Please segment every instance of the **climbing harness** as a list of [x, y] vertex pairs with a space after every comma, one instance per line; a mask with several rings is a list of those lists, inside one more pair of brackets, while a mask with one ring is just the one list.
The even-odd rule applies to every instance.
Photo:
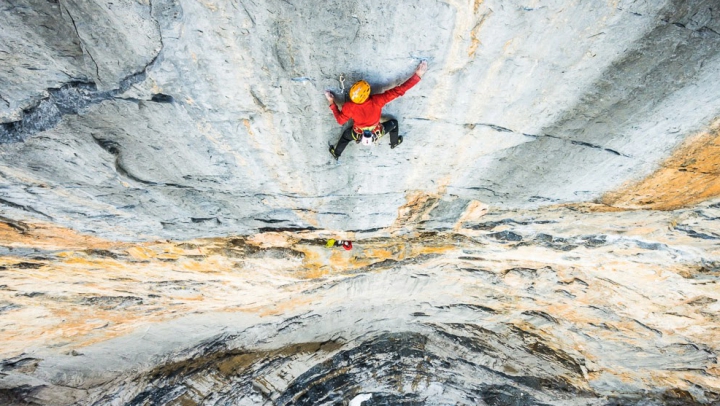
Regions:
[[381, 123], [371, 127], [355, 128], [355, 126], [352, 130], [352, 134], [353, 138], [358, 144], [369, 145], [376, 144], [379, 139], [385, 135], [384, 128]]

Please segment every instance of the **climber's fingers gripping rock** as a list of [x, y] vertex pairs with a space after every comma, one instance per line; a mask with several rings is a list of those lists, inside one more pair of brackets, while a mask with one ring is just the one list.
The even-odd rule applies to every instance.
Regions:
[[415, 73], [420, 77], [422, 77], [426, 72], [428, 68], [428, 66], [427, 61], [425, 61], [423, 60], [418, 66], [416, 69]]

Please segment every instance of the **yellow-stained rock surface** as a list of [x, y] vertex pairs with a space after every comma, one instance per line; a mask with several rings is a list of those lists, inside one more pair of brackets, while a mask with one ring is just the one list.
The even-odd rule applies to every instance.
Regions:
[[[0, 258], [0, 336], [4, 360], [37, 359], [25, 375], [42, 377], [50, 371], [78, 374], [62, 357], [95, 359], [97, 350], [111, 358], [124, 351], [119, 340], [136, 340], [138, 348], [187, 327], [188, 320], [204, 320], [207, 335], [224, 324], [221, 331], [243, 327], [244, 332], [227, 333], [244, 344], [223, 344], [224, 352], [200, 352], [194, 361], [181, 355], [165, 366], [140, 364], [105, 375], [119, 383], [136, 374], [149, 385], [160, 376], [146, 368], [189, 371], [187, 361], [217, 369], [223, 377], [231, 371], [280, 394], [292, 390], [294, 384], [310, 366], [348, 351], [359, 351], [358, 342], [373, 336], [386, 348], [400, 343], [423, 346], [428, 354], [455, 354], [511, 377], [532, 371], [551, 382], [564, 382], [582, 393], [588, 403], [596, 396], [628, 396], [641, 390], [660, 397], [673, 393], [679, 398], [708, 402], [720, 388], [716, 356], [720, 348], [720, 292], [717, 288], [720, 252], [713, 216], [719, 209], [711, 205], [692, 211], [658, 212], [598, 211], [559, 206], [535, 211], [489, 212], [479, 203], [470, 206], [463, 221], [449, 233], [426, 232], [354, 241], [353, 249], [328, 248], [318, 232], [269, 232], [246, 237], [209, 238], [178, 242], [118, 243], [83, 236], [40, 223], [4, 229], [2, 246], [18, 248], [43, 247], [32, 255], [7, 253]], [[276, 357], [285, 357], [277, 374], [255, 370]], [[88, 400], [115, 391], [112, 385], [86, 388]], [[418, 392], [429, 390], [433, 379], [418, 376]], [[276, 338], [257, 343], [252, 328]], [[537, 398], [559, 396], [548, 382], [550, 392], [530, 392]], [[188, 402], [205, 398], [203, 390], [182, 396]], [[181, 348], [155, 349], [155, 356], [167, 357]], [[332, 373], [357, 373], [359, 365], [346, 365]], [[143, 385], [123, 390], [125, 397], [142, 392]], [[416, 205], [421, 214], [429, 201], [422, 197]], [[233, 385], [216, 376], [215, 385]], [[186, 386], [196, 379], [183, 372]], [[418, 217], [401, 212], [403, 218]]]
[[671, 210], [693, 205], [706, 200], [720, 196], [720, 120], [716, 120], [709, 129], [690, 137], [654, 172], [649, 176], [641, 181], [632, 183], [617, 190], [608, 193], [601, 199], [602, 203], [615, 207], [633, 209]]

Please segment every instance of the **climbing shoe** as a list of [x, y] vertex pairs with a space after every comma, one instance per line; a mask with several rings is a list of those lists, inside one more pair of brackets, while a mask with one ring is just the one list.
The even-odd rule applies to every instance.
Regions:
[[333, 157], [334, 157], [336, 161], [339, 159], [339, 155], [338, 157], [335, 152], [335, 148], [334, 146], [330, 146], [329, 149], [329, 151]]
[[403, 141], [403, 136], [398, 136], [398, 140], [397, 144], [391, 145], [391, 149], [393, 149], [400, 145]]

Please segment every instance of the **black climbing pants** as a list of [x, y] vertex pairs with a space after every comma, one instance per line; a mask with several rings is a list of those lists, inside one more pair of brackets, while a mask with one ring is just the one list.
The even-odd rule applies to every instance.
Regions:
[[335, 148], [335, 154], [338, 158], [340, 156], [349, 142], [354, 140], [352, 127], [348, 127], [342, 134]]
[[390, 143], [392, 147], [398, 144], [398, 132], [399, 134], [398, 120], [392, 119], [382, 124], [384, 129], [383, 131], [387, 134], [389, 131], [390, 139]]
[[[362, 137], [362, 134], [354, 134], [352, 127], [348, 127], [342, 134], [335, 148], [335, 153], [338, 158], [342, 153], [349, 142], [355, 140], [355, 137]], [[397, 120], [391, 119], [386, 122], [381, 124], [383, 128], [383, 132], [386, 134], [389, 133], [390, 137], [390, 142], [391, 146], [397, 145], [398, 141], [398, 135], [399, 131], [398, 124]]]

